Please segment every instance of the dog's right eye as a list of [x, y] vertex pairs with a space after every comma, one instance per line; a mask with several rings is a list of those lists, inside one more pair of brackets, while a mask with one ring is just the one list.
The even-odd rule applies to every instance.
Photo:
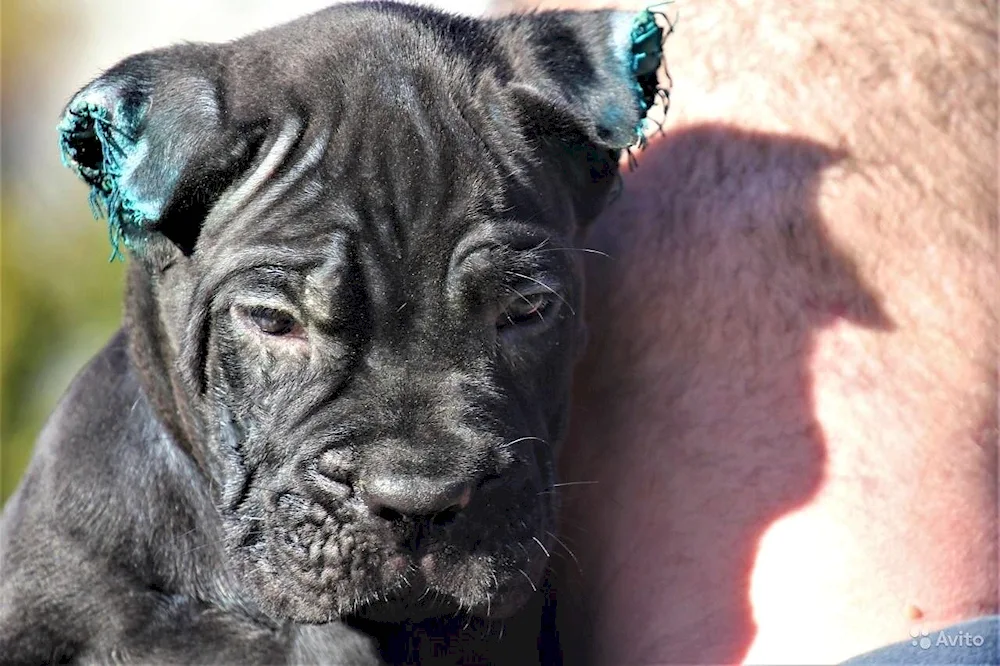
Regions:
[[297, 335], [301, 336], [304, 332], [300, 323], [290, 314], [277, 309], [262, 307], [255, 307], [247, 310], [246, 315], [253, 324], [262, 332], [268, 335], [281, 337]]

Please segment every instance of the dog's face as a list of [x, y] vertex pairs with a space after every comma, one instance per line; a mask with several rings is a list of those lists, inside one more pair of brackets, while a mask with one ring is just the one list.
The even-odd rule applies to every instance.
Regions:
[[617, 159], [653, 98], [661, 37], [648, 14], [545, 14], [478, 22], [396, 5], [341, 6], [229, 45], [177, 47], [128, 59], [83, 90], [70, 104], [62, 129], [66, 157], [88, 182], [145, 277], [157, 319], [144, 325], [157, 330], [193, 449], [214, 487], [230, 558], [249, 595], [271, 616], [315, 623], [355, 613], [379, 620], [460, 611], [491, 617], [507, 616], [525, 601], [541, 579], [554, 538], [553, 456], [564, 434], [571, 367], [582, 343], [580, 255], [573, 244], [581, 228], [603, 205], [616, 173]]

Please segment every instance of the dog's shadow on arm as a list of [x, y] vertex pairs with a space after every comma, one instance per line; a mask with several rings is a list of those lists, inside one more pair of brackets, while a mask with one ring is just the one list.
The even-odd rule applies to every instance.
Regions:
[[[597, 222], [588, 239], [589, 253], [587, 310], [590, 343], [576, 374], [572, 434], [561, 455], [562, 530], [566, 547], [554, 561], [559, 574], [559, 624], [567, 664], [620, 663], [627, 658], [674, 663], [735, 663], [743, 658], [756, 632], [750, 599], [752, 570], [762, 535], [777, 521], [806, 504], [817, 492], [827, 465], [827, 448], [816, 415], [810, 371], [818, 332], [844, 324], [864, 329], [891, 330], [893, 325], [843, 249], [829, 237], [819, 204], [829, 172], [850, 168], [851, 156], [838, 149], [791, 136], [749, 132], [723, 125], [703, 124], [670, 131], [651, 142], [633, 173], [625, 173], [623, 194]], [[649, 612], [672, 607], [666, 616]]]

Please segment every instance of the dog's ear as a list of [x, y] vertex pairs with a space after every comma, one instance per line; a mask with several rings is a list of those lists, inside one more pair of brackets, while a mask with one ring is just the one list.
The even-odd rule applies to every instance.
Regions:
[[161, 262], [179, 251], [188, 255], [193, 249], [205, 211], [244, 163], [248, 145], [247, 134], [225, 126], [220, 90], [221, 60], [217, 46], [188, 44], [132, 56], [118, 64], [78, 92], [66, 107], [59, 129], [63, 161], [91, 186], [91, 203], [95, 213], [106, 214], [115, 255], [121, 244], [140, 258]]
[[597, 148], [619, 151], [641, 142], [643, 119], [662, 91], [658, 83], [657, 73], [663, 58], [666, 18], [646, 10], [639, 12], [613, 11], [556, 11], [510, 16], [498, 20], [504, 46], [515, 73], [510, 89], [534, 122], [544, 131], [574, 131], [582, 134]]

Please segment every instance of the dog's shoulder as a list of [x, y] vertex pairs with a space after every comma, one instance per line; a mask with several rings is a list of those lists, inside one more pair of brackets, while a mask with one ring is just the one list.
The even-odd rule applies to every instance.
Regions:
[[[0, 663], [58, 663], [62, 660], [102, 654], [105, 646], [131, 645], [130, 655], [105, 653], [106, 658], [153, 656], [144, 646], [164, 643], [156, 628], [187, 627], [193, 632], [221, 632], [242, 638], [232, 645], [266, 650], [279, 642], [279, 633], [260, 625], [242, 608], [228, 581], [218, 578], [220, 537], [204, 517], [210, 511], [210, 499], [195, 480], [196, 467], [172, 446], [162, 426], [157, 422], [128, 356], [125, 336], [120, 332], [76, 377], [45, 426], [37, 443], [35, 456], [21, 486], [4, 509], [0, 555]], [[207, 597], [232, 610], [205, 613]]]
[[97, 492], [111, 474], [105, 467], [109, 461], [113, 467], [120, 467], [121, 449], [141, 437], [141, 419], [135, 413], [141, 399], [141, 392], [128, 363], [124, 333], [119, 332], [77, 375], [49, 418], [38, 438], [35, 455], [21, 485], [4, 512], [5, 552], [16, 550], [35, 527], [51, 527], [54, 521], [68, 525], [88, 493]]
[[123, 335], [119, 334], [80, 372], [49, 419], [37, 442], [36, 454], [20, 487], [5, 508], [2, 523], [3, 538], [0, 542], [0, 653], [6, 663], [59, 661], [75, 652], [75, 637], [82, 634], [82, 619], [88, 606], [85, 595], [77, 593], [55, 600], [47, 590], [81, 590], [80, 582], [92, 576], [86, 565], [89, 536], [108, 526], [85, 516], [94, 501], [86, 495], [98, 493], [106, 473], [101, 467], [106, 459], [115, 459], [114, 451], [125, 439], [121, 423], [112, 416], [129, 398], [128, 369]]
[[78, 374], [44, 426], [36, 444], [36, 453], [20, 487], [5, 508], [3, 519], [3, 549], [5, 570], [22, 562], [16, 555], [36, 541], [50, 541], [57, 535], [48, 533], [59, 523], [69, 523], [70, 517], [60, 513], [80, 503], [78, 482], [86, 478], [85, 489], [96, 491], [106, 473], [102, 469], [104, 461], [115, 458], [116, 448], [129, 440], [125, 432], [129, 421], [116, 414], [126, 410], [130, 397], [134, 403], [139, 397], [137, 385], [130, 378], [123, 333], [119, 333]]
[[[3, 536], [0, 554], [0, 597], [0, 649], [5, 661], [56, 662], [77, 650], [76, 637], [84, 635], [91, 620], [101, 620], [92, 600], [108, 593], [100, 580], [111, 576], [88, 563], [87, 554], [103, 542], [116, 537], [119, 516], [128, 503], [105, 504], [105, 495], [117, 485], [112, 479], [123, 458], [121, 449], [137, 439], [137, 420], [127, 414], [140, 398], [138, 387], [130, 373], [123, 334], [119, 333], [76, 377], [47, 422], [37, 441], [36, 454], [20, 487], [5, 508], [2, 523]], [[42, 647], [46, 654], [31, 652]]]

